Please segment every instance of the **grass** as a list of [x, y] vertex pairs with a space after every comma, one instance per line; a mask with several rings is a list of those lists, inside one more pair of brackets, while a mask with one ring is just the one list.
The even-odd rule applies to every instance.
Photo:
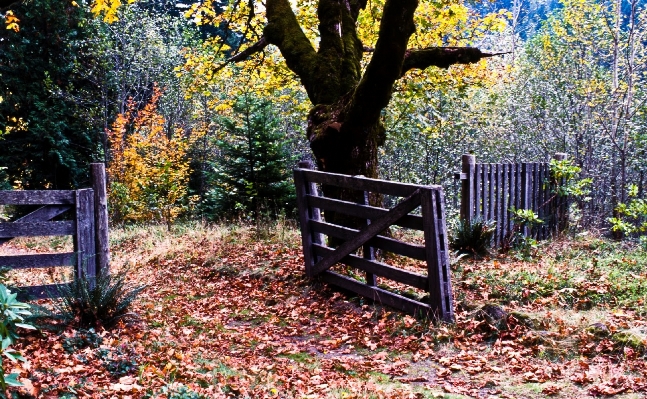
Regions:
[[[456, 272], [464, 289], [475, 291], [485, 289], [490, 298], [504, 304], [518, 303], [527, 304], [540, 300], [551, 299], [558, 307], [585, 310], [595, 307], [616, 308], [628, 308], [645, 315], [647, 300], [647, 276], [645, 268], [647, 264], [647, 253], [638, 247], [627, 247], [625, 243], [601, 242], [596, 240], [590, 243], [586, 242], [575, 243], [575, 248], [560, 248], [566, 252], [546, 253], [541, 259], [531, 262], [513, 262], [509, 265], [497, 259], [484, 263], [472, 264], [464, 262], [457, 268]], [[592, 251], [587, 251], [582, 248], [596, 248]]]

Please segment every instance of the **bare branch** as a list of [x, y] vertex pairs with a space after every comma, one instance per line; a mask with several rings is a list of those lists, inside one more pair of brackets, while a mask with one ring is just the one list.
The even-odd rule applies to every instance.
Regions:
[[218, 72], [230, 64], [247, 60], [253, 55], [262, 51], [270, 44], [265, 37], [266, 36], [261, 36], [258, 42], [254, 43], [254, 44], [243, 51], [236, 54], [229, 58], [219, 65], [214, 69], [214, 73]]
[[264, 49], [269, 43], [263, 35], [259, 40], [259, 41], [254, 44], [243, 51], [234, 55], [226, 60], [220, 64], [214, 69], [213, 73], [216, 73], [220, 71], [230, 64], [247, 60], [250, 57], [255, 54], [263, 51]]
[[510, 52], [496, 53], [483, 53], [480, 49], [471, 47], [437, 47], [417, 50], [408, 50], [405, 57], [401, 73], [402, 76], [411, 69], [426, 69], [427, 67], [434, 66], [445, 69], [452, 65], [459, 64], [465, 64], [476, 63], [482, 59], [506, 54]]
[[227, 64], [232, 63], [243, 61], [247, 59], [254, 54], [262, 51], [270, 44], [265, 36], [261, 36], [261, 38], [254, 44], [243, 51], [236, 54], [229, 58], [225, 61]]

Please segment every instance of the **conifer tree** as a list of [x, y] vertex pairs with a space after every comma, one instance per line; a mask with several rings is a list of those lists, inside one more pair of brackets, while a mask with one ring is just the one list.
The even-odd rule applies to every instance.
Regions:
[[272, 111], [271, 101], [259, 100], [247, 95], [237, 101], [233, 109], [235, 118], [224, 118], [222, 124], [226, 133], [225, 138], [216, 142], [219, 156], [214, 163], [212, 177], [214, 188], [209, 192], [206, 207], [211, 218], [243, 214], [249, 216], [257, 216], [262, 213], [267, 213], [271, 216], [275, 216], [282, 211], [290, 211], [294, 206], [294, 190], [288, 165], [294, 162], [286, 147], [286, 140], [279, 129], [279, 119]]

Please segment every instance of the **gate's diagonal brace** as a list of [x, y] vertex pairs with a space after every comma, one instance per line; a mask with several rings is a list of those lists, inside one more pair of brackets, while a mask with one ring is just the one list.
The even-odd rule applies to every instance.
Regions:
[[[57, 216], [72, 208], [71, 205], [46, 205], [14, 221], [13, 223], [43, 222], [48, 221]], [[13, 238], [0, 238], [0, 245], [1, 245]]]
[[312, 267], [312, 272], [314, 276], [328, 269], [352, 252], [356, 250], [372, 238], [386, 229], [420, 205], [420, 189], [418, 189], [393, 208], [386, 214], [378, 219], [371, 220], [371, 224], [361, 229], [357, 235], [352, 239], [343, 243], [328, 256], [322, 259]]

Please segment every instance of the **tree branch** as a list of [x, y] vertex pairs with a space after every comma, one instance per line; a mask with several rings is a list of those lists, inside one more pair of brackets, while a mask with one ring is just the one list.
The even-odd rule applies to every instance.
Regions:
[[313, 92], [316, 78], [314, 71], [317, 61], [317, 55], [312, 45], [304, 33], [296, 18], [288, 0], [267, 0], [266, 5], [266, 14], [268, 22], [264, 29], [264, 35], [269, 43], [277, 46], [285, 60], [288, 68], [299, 76], [305, 88], [309, 95]]
[[508, 54], [508, 52], [502, 53], [483, 53], [480, 49], [471, 47], [437, 47], [417, 50], [407, 50], [402, 67], [401, 76], [412, 69], [426, 69], [427, 67], [434, 66], [445, 69], [452, 65], [459, 64], [465, 64], [476, 63], [482, 59], [499, 55]]
[[407, 46], [410, 37], [415, 31], [413, 16], [418, 4], [418, 0], [387, 0], [385, 3], [378, 38], [372, 58], [367, 67], [363, 77], [356, 89], [352, 100], [349, 105], [347, 123], [349, 128], [353, 128], [353, 125], [370, 125], [378, 120], [381, 110], [388, 104], [395, 81], [401, 77], [401, 72]]
[[252, 55], [262, 51], [270, 44], [265, 36], [261, 36], [261, 38], [254, 44], [243, 51], [236, 54], [226, 60], [225, 63], [234, 63], [246, 60]]
[[258, 53], [264, 50], [269, 44], [265, 36], [261, 36], [259, 40], [251, 46], [247, 48], [243, 51], [236, 54], [226, 60], [215, 68], [214, 73], [218, 72], [228, 65], [234, 63], [244, 61], [246, 60], [254, 54]]

